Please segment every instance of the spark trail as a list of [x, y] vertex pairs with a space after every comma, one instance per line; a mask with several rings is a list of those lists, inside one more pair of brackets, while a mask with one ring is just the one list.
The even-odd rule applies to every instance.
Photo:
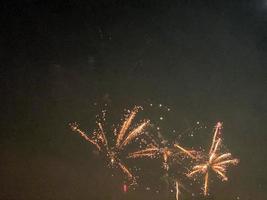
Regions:
[[177, 180], [175, 185], [176, 187], [176, 200], [179, 200], [179, 184]]
[[163, 156], [162, 157], [163, 161], [163, 165], [164, 169], [168, 170], [169, 169], [168, 162], [169, 157], [173, 154], [172, 153], [171, 149], [167, 148], [168, 147], [160, 148], [152, 144], [151, 144], [145, 149], [141, 150], [131, 153], [128, 154], [128, 157], [131, 158], [137, 158], [148, 157], [153, 159], [154, 158]]
[[178, 154], [179, 155], [183, 156], [184, 155], [190, 157], [194, 159], [197, 159], [196, 155], [195, 157], [196, 151], [192, 150], [188, 150], [184, 148], [177, 144], [173, 144], [175, 148], [163, 147], [159, 147], [159, 145], [150, 143], [147, 148], [130, 153], [128, 155], [129, 158], [136, 158], [149, 157], [153, 159], [154, 158], [158, 157], [162, 157], [163, 161], [163, 168], [167, 170], [168, 172], [169, 167], [168, 163], [171, 157]]

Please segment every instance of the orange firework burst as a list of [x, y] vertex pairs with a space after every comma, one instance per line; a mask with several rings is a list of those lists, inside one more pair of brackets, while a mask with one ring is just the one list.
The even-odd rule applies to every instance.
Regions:
[[235, 165], [240, 161], [237, 159], [233, 159], [231, 153], [223, 153], [219, 151], [222, 144], [222, 140], [220, 136], [221, 135], [222, 123], [218, 122], [216, 126], [215, 125], [215, 130], [211, 146], [208, 154], [208, 158], [203, 163], [196, 165], [192, 168], [192, 171], [188, 174], [189, 178], [198, 173], [204, 174], [204, 195], [208, 195], [208, 191], [209, 175], [211, 171], [214, 171], [222, 180], [223, 181], [227, 181], [228, 179], [226, 175], [227, 167], [230, 165]]
[[90, 137], [83, 131], [79, 129], [77, 123], [70, 123], [70, 126], [73, 131], [77, 133], [81, 136], [87, 141], [94, 145], [99, 152], [104, 152], [107, 157], [109, 161], [111, 166], [120, 168], [124, 174], [129, 178], [127, 179], [134, 181], [134, 177], [132, 173], [128, 168], [122, 161], [120, 158], [120, 154], [124, 148], [139, 136], [143, 134], [148, 126], [149, 126], [150, 122], [149, 120], [144, 120], [132, 128], [133, 121], [136, 115], [142, 107], [138, 106], [135, 106], [132, 111], [129, 111], [129, 114], [125, 117], [123, 123], [119, 128], [118, 132], [116, 128], [114, 131], [115, 143], [113, 146], [109, 144], [103, 126], [102, 122], [97, 122], [98, 127], [93, 133], [91, 137]]

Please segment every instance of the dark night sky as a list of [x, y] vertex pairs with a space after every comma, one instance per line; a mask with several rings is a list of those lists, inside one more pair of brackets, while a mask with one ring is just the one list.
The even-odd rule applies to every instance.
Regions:
[[[167, 122], [167, 126], [177, 125], [177, 128], [200, 121], [208, 125], [210, 129], [217, 120], [224, 121], [225, 143], [235, 156], [241, 159], [240, 165], [230, 170], [230, 181], [212, 186], [212, 194], [216, 200], [240, 199], [245, 200], [260, 200], [267, 199], [267, 174], [266, 170], [267, 158], [266, 116], [267, 110], [267, 1], [263, 0], [221, 1], [163, 0], [134, 0], [130, 1], [114, 0], [83, 1], [79, 0], [57, 1], [26, 0], [17, 2], [12, 0], [0, 3], [0, 71], [1, 104], [0, 177], [0, 200], [45, 199], [92, 199], [96, 200], [109, 199], [147, 199], [174, 199], [174, 195], [168, 198], [165, 194], [156, 194], [151, 191], [139, 190], [123, 195], [120, 189], [122, 179], [119, 174], [113, 178], [109, 175], [114, 172], [103, 165], [103, 159], [92, 153], [93, 148], [71, 133], [67, 125], [68, 121], [76, 120], [89, 130], [93, 130], [95, 110], [92, 105], [95, 102], [108, 102], [113, 111], [120, 113], [124, 108], [149, 101], [169, 105], [172, 109], [171, 119]], [[159, 170], [155, 168], [152, 176], [157, 177]], [[144, 169], [147, 164], [142, 162]]]

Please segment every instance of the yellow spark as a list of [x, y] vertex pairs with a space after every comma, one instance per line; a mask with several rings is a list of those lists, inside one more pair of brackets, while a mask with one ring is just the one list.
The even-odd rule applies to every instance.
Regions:
[[93, 139], [89, 137], [84, 133], [86, 132], [84, 132], [77, 127], [79, 126], [75, 123], [70, 123], [69, 125], [73, 131], [77, 133], [87, 141], [91, 143], [96, 146], [96, 148], [100, 151], [101, 149], [97, 142]]
[[238, 164], [239, 160], [237, 159], [231, 159], [223, 161], [215, 164], [219, 165], [223, 165], [222, 166], [227, 164], [231, 164], [235, 165]]
[[177, 180], [176, 183], [176, 200], [179, 200], [179, 184]]
[[135, 106], [133, 110], [131, 112], [127, 119], [126, 119], [121, 127], [120, 132], [119, 132], [117, 137], [116, 146], [119, 147], [121, 142], [122, 141], [124, 137], [126, 132], [132, 123], [132, 122], [135, 117], [137, 113], [141, 107], [137, 106]]
[[231, 156], [231, 153], [226, 153], [224, 154], [223, 154], [217, 157], [214, 161], [214, 162], [218, 162], [227, 158], [231, 158], [232, 154]]
[[174, 144], [174, 148], [175, 147], [179, 149], [184, 153], [190, 157], [194, 159], [197, 159], [196, 156], [195, 156], [191, 153], [194, 151], [190, 150], [187, 150], [179, 145], [178, 144]]
[[208, 182], [209, 174], [207, 170], [207, 173], [205, 175], [204, 190], [204, 194], [206, 197], [208, 190]]
[[142, 123], [136, 128], [129, 133], [129, 134], [119, 147], [120, 148], [122, 148], [128, 144], [134, 139], [140, 135], [144, 133], [144, 129], [148, 126], [150, 121], [148, 120], [146, 120]]
[[209, 154], [211, 154], [211, 152], [215, 149], [213, 149], [216, 142], [218, 133], [221, 131], [222, 127], [222, 123], [220, 122], [218, 122], [215, 127], [215, 130], [213, 138], [212, 144], [210, 148]]
[[137, 151], [132, 153], [129, 153], [128, 157], [131, 158], [135, 158], [148, 157], [152, 157], [156, 155], [158, 153], [159, 149], [160, 148], [154, 147], [149, 147], [149, 148], [142, 150]]
[[133, 177], [132, 173], [130, 172], [128, 168], [119, 161], [118, 161], [117, 165], [118, 163], [118, 165], [126, 175], [127, 175], [128, 179], [132, 179]]
[[106, 136], [101, 123], [98, 123], [98, 125], [100, 129], [100, 133], [101, 137], [100, 137], [104, 145], [107, 146], [108, 144]]
[[163, 151], [163, 159], [166, 164], [167, 162], [167, 161], [169, 157], [169, 155], [170, 157], [172, 153], [168, 148], [164, 148]]

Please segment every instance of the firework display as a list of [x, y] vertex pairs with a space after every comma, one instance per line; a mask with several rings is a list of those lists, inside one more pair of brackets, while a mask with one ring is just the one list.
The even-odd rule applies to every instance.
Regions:
[[235, 165], [238, 163], [238, 159], [233, 159], [231, 153], [223, 153], [219, 150], [222, 144], [221, 131], [222, 127], [222, 123], [218, 122], [215, 128], [215, 129], [211, 146], [209, 151], [208, 156], [203, 156], [204, 163], [203, 161], [199, 164], [195, 165], [192, 169], [192, 170], [188, 175], [188, 177], [192, 177], [194, 175], [198, 173], [204, 174], [204, 195], [208, 195], [208, 187], [210, 172], [213, 171], [223, 180], [221, 181], [227, 181], [228, 179], [226, 175], [226, 171], [228, 166], [231, 165]]
[[110, 166], [120, 168], [127, 177], [134, 184], [135, 178], [130, 170], [122, 160], [121, 161], [120, 155], [124, 148], [139, 136], [143, 134], [145, 130], [149, 125], [149, 120], [144, 120], [140, 123], [131, 128], [133, 125], [133, 121], [138, 111], [142, 109], [140, 106], [135, 106], [128, 114], [124, 119], [122, 124], [119, 128], [119, 131], [116, 129], [113, 130], [113, 135], [115, 138], [115, 144], [112, 143], [112, 141], [108, 142], [103, 126], [103, 121], [105, 121], [104, 114], [102, 118], [102, 122], [97, 121], [98, 128], [93, 132], [92, 136], [88, 136], [84, 131], [80, 130], [77, 123], [71, 123], [69, 124], [72, 130], [77, 133], [87, 141], [94, 145], [100, 152], [104, 153], [110, 164]]
[[[136, 181], [135, 176], [130, 169], [125, 163], [126, 159], [133, 159], [137, 161], [138, 158], [161, 159], [163, 167], [167, 174], [170, 167], [169, 163], [171, 162], [177, 165], [176, 158], [179, 157], [182, 161], [178, 163], [185, 169], [190, 170], [185, 174], [188, 180], [192, 177], [199, 175], [203, 175], [204, 177], [203, 191], [205, 196], [208, 195], [209, 181], [212, 173], [216, 174], [223, 181], [229, 180], [226, 175], [227, 169], [230, 165], [236, 165], [240, 160], [233, 158], [231, 153], [223, 151], [222, 138], [222, 123], [218, 122], [215, 127], [211, 145], [207, 153], [186, 148], [176, 142], [172, 143], [165, 140], [157, 142], [152, 137], [153, 134], [147, 128], [152, 126], [151, 120], [146, 119], [142, 120], [138, 123], [135, 123], [136, 114], [143, 108], [135, 105], [133, 109], [128, 111], [127, 115], [123, 118], [122, 123], [112, 130], [110, 135], [105, 126], [105, 111], [102, 118], [96, 122], [97, 127], [90, 136], [80, 129], [77, 123], [70, 123], [71, 130], [77, 133], [88, 142], [92, 144], [97, 150], [103, 154], [108, 161], [110, 166], [120, 169], [127, 178], [129, 180], [133, 183]], [[180, 187], [184, 188], [179, 179], [175, 178], [174, 187], [176, 191], [175, 196], [177, 200], [179, 199]], [[138, 144], [138, 149], [134, 151], [129, 151], [127, 148], [130, 143], [134, 143]], [[145, 141], [145, 145], [141, 145], [141, 141]], [[126, 190], [127, 185], [124, 185], [124, 193]], [[186, 162], [186, 160], [190, 160], [190, 162]]]

